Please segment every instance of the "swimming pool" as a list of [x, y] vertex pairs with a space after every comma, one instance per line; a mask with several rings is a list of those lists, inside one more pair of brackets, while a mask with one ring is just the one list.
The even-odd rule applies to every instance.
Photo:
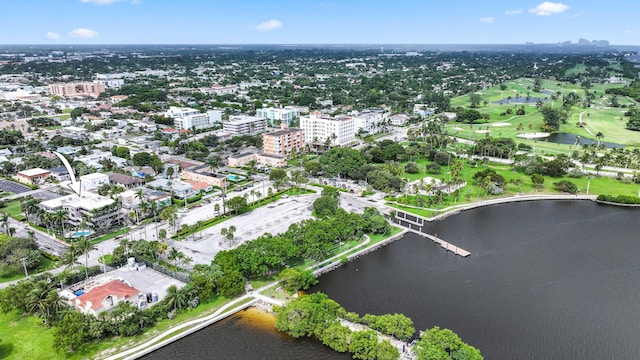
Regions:
[[245, 179], [245, 177], [238, 175], [232, 174], [230, 174], [226, 177], [231, 181], [235, 181], [233, 182], [240, 181], [241, 181]]
[[84, 230], [82, 231], [78, 231], [72, 234], [71, 236], [72, 238], [76, 238], [90, 235], [93, 232], [89, 230]]

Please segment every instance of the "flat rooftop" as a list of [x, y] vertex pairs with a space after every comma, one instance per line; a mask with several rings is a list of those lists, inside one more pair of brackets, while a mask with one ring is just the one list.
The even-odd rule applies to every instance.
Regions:
[[99, 209], [113, 204], [115, 201], [110, 198], [86, 192], [84, 191], [82, 196], [78, 196], [75, 194], [64, 196], [53, 199], [40, 202], [40, 206], [50, 209], [55, 209], [64, 206], [70, 206], [84, 209], [89, 211]]

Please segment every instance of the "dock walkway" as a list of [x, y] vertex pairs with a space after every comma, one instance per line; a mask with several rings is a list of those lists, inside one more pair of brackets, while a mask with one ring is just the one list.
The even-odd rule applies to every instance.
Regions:
[[395, 217], [391, 220], [397, 225], [407, 229], [412, 232], [427, 238], [438, 244], [444, 249], [462, 257], [467, 257], [471, 255], [470, 251], [465, 250], [442, 239], [437, 237], [437, 234], [432, 235], [427, 233], [422, 230], [425, 222], [429, 220], [413, 214], [409, 214], [400, 210], [396, 210]]

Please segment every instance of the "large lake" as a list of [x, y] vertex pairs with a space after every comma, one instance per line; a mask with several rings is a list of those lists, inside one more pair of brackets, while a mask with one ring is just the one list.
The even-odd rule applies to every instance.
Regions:
[[[403, 313], [413, 319], [419, 330], [437, 325], [454, 330], [467, 342], [479, 348], [487, 359], [640, 359], [640, 210], [602, 205], [587, 201], [539, 201], [491, 206], [468, 211], [429, 225], [429, 232], [471, 252], [468, 258], [457, 257], [421, 237], [411, 234], [384, 248], [360, 258], [337, 270], [321, 277], [320, 282], [313, 290], [325, 292], [348, 310], [364, 314]], [[314, 341], [289, 339], [256, 321], [244, 321], [241, 314], [186, 338], [152, 354], [149, 359], [201, 358], [232, 359], [272, 358], [272, 350], [282, 359], [305, 358], [313, 359], [342, 358], [339, 354], [331, 353]], [[302, 355], [301, 348], [309, 352]]]

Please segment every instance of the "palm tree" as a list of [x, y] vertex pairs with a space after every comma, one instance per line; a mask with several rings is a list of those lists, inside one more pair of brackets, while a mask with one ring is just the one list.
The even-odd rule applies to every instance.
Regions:
[[7, 235], [9, 235], [9, 215], [6, 213], [2, 212], [1, 214], [0, 212], [0, 227], [2, 227]]
[[184, 295], [175, 285], [171, 285], [167, 290], [165, 297], [165, 301], [168, 307], [173, 307], [174, 311], [178, 309], [182, 309], [186, 304], [186, 299]]
[[76, 246], [77, 252], [77, 254], [84, 255], [85, 257], [85, 271], [86, 279], [88, 279], [88, 260], [89, 254], [92, 250], [96, 249], [96, 246], [89, 241], [86, 237], [81, 240], [77, 242], [77, 243], [73, 245]]
[[63, 264], [64, 264], [66, 269], [72, 269], [77, 265], [80, 263], [76, 260], [78, 256], [76, 247], [72, 245], [66, 251], [61, 259]]
[[602, 132], [598, 132], [595, 136], [597, 140], [597, 147], [600, 147], [601, 140], [605, 137], [603, 133]]
[[214, 210], [216, 213], [216, 215], [218, 215], [220, 210], [220, 204], [216, 203], [214, 206]]
[[136, 213], [137, 217], [136, 223], [139, 223], [139, 210], [142, 205], [145, 201], [145, 195], [142, 189], [141, 188], [137, 190], [134, 197], [137, 199], [138, 199], [138, 209], [136, 209]]
[[64, 306], [62, 299], [59, 296], [55, 289], [55, 282], [42, 279], [42, 280], [35, 282], [33, 287], [26, 297], [26, 308], [28, 313], [40, 315], [43, 319], [45, 324], [48, 324], [48, 320]]
[[36, 214], [37, 214], [39, 208], [37, 206], [37, 202], [34, 198], [30, 197], [28, 197], [28, 198], [21, 202], [20, 207], [21, 207], [21, 211], [25, 213], [25, 215], [28, 221], [32, 221], [32, 216]]
[[171, 262], [173, 263], [173, 261], [177, 260], [179, 257], [181, 252], [174, 247], [170, 247], [172, 248], [169, 248], [169, 251], [167, 259]]
[[65, 232], [64, 223], [68, 218], [67, 212], [61, 209], [56, 211], [52, 214], [52, 220], [57, 223], [61, 225], [63, 237]]

